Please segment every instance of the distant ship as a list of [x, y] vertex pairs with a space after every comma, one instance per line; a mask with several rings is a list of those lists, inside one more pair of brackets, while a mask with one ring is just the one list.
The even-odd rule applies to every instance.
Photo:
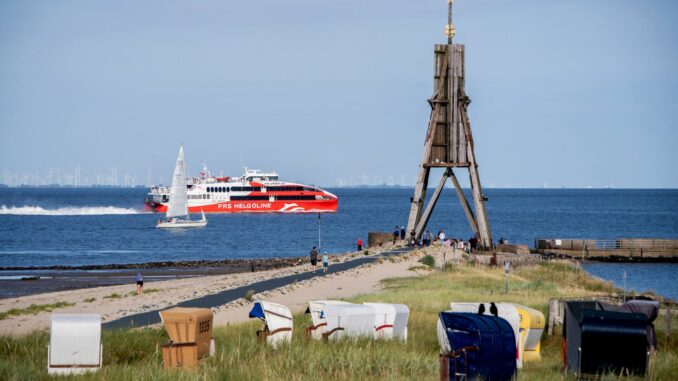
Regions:
[[[266, 172], [244, 168], [244, 174], [240, 177], [213, 177], [204, 165], [199, 178], [187, 178], [188, 213], [195, 213], [254, 213], [278, 212], [283, 213], [302, 213], [335, 212], [338, 206], [338, 196], [319, 188], [290, 182], [280, 181], [276, 172]], [[145, 205], [155, 212], [166, 212], [170, 201], [170, 188], [162, 186], [152, 186], [145, 199]]]

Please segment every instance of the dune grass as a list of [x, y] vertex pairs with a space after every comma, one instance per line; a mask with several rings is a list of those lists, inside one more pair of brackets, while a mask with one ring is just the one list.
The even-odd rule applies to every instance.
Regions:
[[[168, 340], [163, 329], [103, 331], [104, 367], [98, 373], [72, 378], [80, 380], [165, 380], [362, 380], [432, 380], [438, 377], [438, 345], [435, 327], [438, 312], [447, 309], [450, 301], [509, 301], [524, 304], [546, 312], [549, 298], [603, 295], [615, 291], [610, 284], [592, 278], [568, 265], [549, 263], [512, 270], [509, 293], [504, 295], [504, 270], [458, 265], [444, 272], [434, 271], [422, 277], [392, 279], [385, 281], [385, 290], [379, 293], [362, 295], [349, 300], [356, 302], [376, 301], [405, 303], [410, 307], [409, 336], [407, 342], [362, 340], [329, 342], [309, 341], [302, 335], [310, 317], [303, 314], [295, 314], [295, 328], [292, 345], [273, 350], [257, 342], [254, 332], [262, 326], [259, 321], [216, 328], [213, 334], [218, 352], [193, 371], [169, 371], [162, 368], [161, 346]], [[46, 348], [49, 338], [47, 333], [36, 333], [20, 338], [0, 337], [0, 380], [46, 380]], [[545, 336], [542, 341], [543, 361], [529, 364], [518, 374], [518, 380], [552, 380], [575, 379], [562, 373], [561, 339], [559, 335]], [[661, 316], [656, 325], [661, 350], [651, 360], [649, 380], [678, 379], [678, 342], [675, 335], [667, 340], [663, 331], [664, 325]], [[601, 379], [616, 379], [613, 375]], [[678, 327], [678, 318], [673, 326]]]
[[29, 314], [37, 314], [41, 312], [50, 312], [55, 309], [72, 306], [75, 304], [61, 301], [49, 304], [32, 304], [28, 307], [24, 308], [13, 308], [4, 312], [0, 312], [0, 320], [3, 320], [9, 317], [13, 316], [17, 316]]

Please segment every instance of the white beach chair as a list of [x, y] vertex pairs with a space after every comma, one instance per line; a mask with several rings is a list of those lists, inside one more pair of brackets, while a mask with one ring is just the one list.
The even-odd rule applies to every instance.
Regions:
[[[523, 355], [524, 351], [520, 333], [520, 315], [516, 306], [509, 303], [495, 303], [498, 312], [498, 316], [508, 321], [514, 332], [516, 343], [516, 350], [518, 354], [516, 361], [516, 365], [519, 369], [523, 367]], [[481, 303], [457, 303], [453, 302], [450, 304], [451, 312], [458, 312], [477, 313], [481, 304], [483, 304], [485, 308], [484, 315], [492, 315], [490, 311], [491, 303], [487, 302]], [[440, 330], [439, 332], [439, 341], [440, 339]]]
[[307, 333], [312, 338], [318, 340], [322, 339], [322, 335], [326, 332], [327, 326], [324, 310], [327, 305], [334, 304], [352, 304], [344, 301], [326, 300], [320, 300], [318, 301], [309, 301], [309, 306], [305, 312], [311, 314], [312, 326], [306, 328]]
[[257, 332], [257, 336], [261, 339], [265, 339], [268, 344], [275, 348], [282, 343], [291, 343], [293, 328], [293, 316], [290, 310], [284, 305], [263, 301], [256, 301], [253, 307], [249, 314], [249, 318], [258, 318], [264, 321], [265, 325], [263, 330]]
[[53, 314], [51, 318], [50, 341], [48, 348], [48, 374], [79, 374], [99, 370], [102, 364], [103, 347], [101, 343], [101, 316], [97, 314]]
[[409, 316], [409, 308], [403, 304], [377, 303], [363, 303], [367, 305], [374, 307], [375, 311], [374, 334], [374, 338], [377, 339], [381, 338], [386, 339], [397, 338], [404, 341], [407, 341], [407, 324]]
[[323, 332], [323, 337], [333, 340], [343, 337], [350, 337], [354, 338], [361, 337], [365, 337], [374, 338], [375, 307], [369, 305], [353, 304], [330, 304], [325, 306], [324, 313], [327, 325], [325, 334]]

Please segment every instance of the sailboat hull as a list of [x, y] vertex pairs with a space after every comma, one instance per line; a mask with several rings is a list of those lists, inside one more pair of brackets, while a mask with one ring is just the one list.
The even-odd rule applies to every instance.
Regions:
[[166, 221], [162, 221], [157, 224], [156, 228], [192, 228], [203, 227], [207, 225], [207, 220], [190, 221], [192, 220], [174, 220], [170, 222]]

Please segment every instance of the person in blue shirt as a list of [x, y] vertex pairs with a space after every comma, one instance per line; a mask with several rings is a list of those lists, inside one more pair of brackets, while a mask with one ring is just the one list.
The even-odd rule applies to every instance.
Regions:
[[138, 272], [136, 276], [136, 287], [137, 295], [139, 295], [143, 294], [143, 278], [140, 272]]

